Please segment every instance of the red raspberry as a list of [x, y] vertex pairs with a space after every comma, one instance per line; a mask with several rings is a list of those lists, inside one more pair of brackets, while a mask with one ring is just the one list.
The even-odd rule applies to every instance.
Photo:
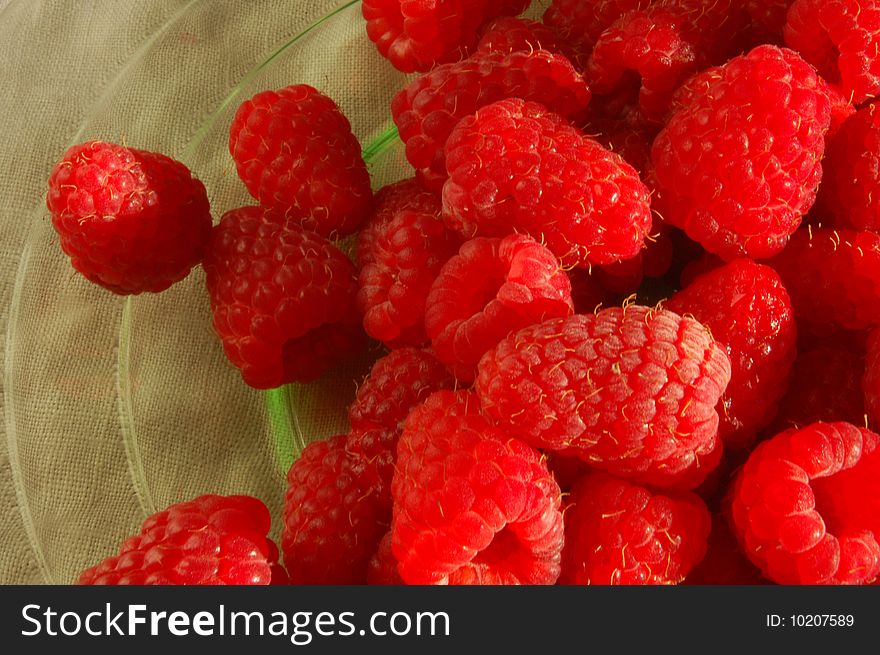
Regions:
[[871, 421], [876, 425], [880, 425], [880, 330], [873, 330], [868, 338], [867, 342], [864, 373], [862, 380], [862, 385], [866, 412]]
[[802, 429], [786, 431], [759, 445], [751, 455], [735, 481], [732, 492], [733, 530], [746, 554], [768, 579], [779, 584], [854, 584], [869, 583], [876, 579], [880, 569], [880, 451], [877, 447], [880, 436], [847, 423], [815, 423]]
[[687, 13], [670, 7], [654, 6], [643, 10], [629, 12], [616, 21], [601, 34], [592, 52], [586, 72], [592, 93], [604, 95], [620, 90], [634, 75], [639, 78], [638, 103], [643, 116], [661, 123], [669, 108], [673, 92], [689, 75], [702, 66], [705, 58], [699, 44], [700, 31]]
[[556, 30], [560, 37], [569, 41], [581, 51], [587, 53], [591, 52], [605, 30], [630, 11], [646, 9], [651, 4], [683, 13], [704, 37], [706, 44], [711, 46], [712, 60], [723, 61], [738, 44], [740, 34], [746, 26], [746, 18], [739, 8], [740, 0], [661, 0], [651, 3], [644, 0], [554, 0], [542, 18], [545, 23]]
[[433, 392], [454, 387], [454, 379], [431, 351], [411, 348], [401, 348], [376, 361], [369, 375], [359, 389], [355, 400], [349, 408], [348, 415], [353, 432], [347, 436], [346, 449], [353, 459], [352, 467], [360, 477], [379, 489], [390, 505], [390, 489], [394, 468], [397, 441], [408, 413]]
[[726, 521], [721, 516], [717, 515], [712, 518], [712, 526], [708, 541], [708, 549], [705, 556], [691, 571], [684, 582], [689, 585], [763, 585], [768, 584], [759, 571], [743, 554]]
[[855, 105], [880, 93], [880, 3], [876, 0], [795, 0], [789, 8], [783, 34], [787, 46], [799, 52], [803, 57], [817, 68], [820, 75], [831, 83], [838, 84]]
[[355, 267], [337, 248], [315, 233], [304, 230], [295, 221], [279, 219], [257, 207], [243, 207], [226, 213], [214, 229], [204, 263], [215, 328], [222, 341], [227, 357], [239, 369], [246, 383], [257, 388], [271, 388], [294, 381], [306, 382], [316, 379], [327, 368], [358, 353], [363, 341], [355, 299], [357, 287]]
[[865, 369], [864, 355], [849, 344], [837, 344], [831, 343], [804, 349], [799, 352], [792, 368], [788, 390], [779, 405], [779, 412], [774, 423], [773, 433], [795, 426], [803, 426], [819, 421], [864, 424], [865, 404], [858, 384]]
[[398, 463], [393, 482], [394, 510], [392, 529], [392, 548], [401, 578], [408, 584], [553, 584], [558, 577], [563, 538], [563, 522], [560, 507], [561, 492], [537, 450], [493, 427], [480, 412], [478, 399], [469, 392], [438, 391], [410, 413], [398, 446]]
[[368, 216], [372, 198], [370, 179], [357, 138], [352, 133], [350, 124], [333, 100], [307, 85], [292, 85], [276, 91], [264, 91], [244, 102], [237, 111], [230, 128], [229, 149], [240, 177], [250, 193], [262, 205], [299, 222], [306, 228], [328, 237], [343, 237], [355, 231]]
[[139, 533], [123, 542], [118, 555], [108, 558], [80, 574], [79, 585], [265, 585], [282, 581], [286, 575], [277, 563], [278, 549], [267, 536], [271, 521], [269, 511], [262, 502], [253, 497], [204, 495], [187, 502], [178, 503], [148, 517], [142, 525]]
[[824, 211], [832, 217], [833, 225], [839, 227], [880, 232], [880, 193], [875, 199], [875, 193], [880, 181], [880, 112], [877, 104], [871, 103], [847, 119], [829, 145], [826, 157], [823, 163], [823, 183], [820, 188], [819, 201]]
[[504, 429], [534, 446], [578, 456], [593, 465], [637, 482], [659, 486], [694, 487], [717, 465], [721, 454], [716, 406], [730, 378], [730, 362], [722, 347], [697, 320], [665, 310], [632, 305], [606, 309], [592, 314], [552, 320], [522, 330], [508, 337], [481, 359], [475, 389], [485, 412]]
[[552, 0], [551, 4], [545, 12], [542, 19], [545, 24], [554, 29], [561, 39], [569, 42], [571, 46], [588, 55], [604, 30], [629, 11], [641, 8], [645, 0]]
[[373, 585], [400, 585], [404, 584], [397, 570], [397, 561], [394, 557], [392, 550], [392, 533], [389, 531], [382, 539], [379, 544], [377, 551], [371, 559], [369, 565], [367, 577], [368, 584]]
[[499, 52], [507, 54], [518, 51], [531, 52], [538, 50], [543, 50], [556, 53], [567, 54], [564, 47], [559, 41], [553, 31], [541, 22], [522, 18], [508, 17], [500, 17], [484, 25], [480, 40], [477, 47], [477, 51], [486, 53]]
[[830, 124], [830, 102], [813, 69], [793, 52], [763, 45], [725, 64], [708, 92], [697, 95], [690, 104], [674, 113], [653, 144], [652, 153], [660, 212], [668, 222], [685, 230], [690, 237], [727, 261], [743, 255], [755, 258], [769, 257], [781, 250], [814, 201], [821, 175], [821, 160], [824, 153], [824, 135]]
[[719, 435], [727, 446], [738, 448], [749, 446], [759, 430], [767, 425], [774, 417], [777, 404], [785, 392], [788, 378], [796, 353], [796, 327], [790, 299], [779, 277], [773, 269], [742, 258], [702, 275], [683, 290], [672, 296], [665, 307], [682, 315], [691, 315], [706, 326], [720, 343], [724, 345], [731, 362], [731, 378], [719, 407], [720, 424]]
[[460, 241], [435, 215], [404, 210], [386, 222], [371, 225], [370, 245], [362, 250], [363, 256], [368, 262], [361, 269], [358, 282], [357, 305], [363, 316], [364, 329], [372, 337], [394, 347], [405, 345], [421, 345], [428, 341], [424, 326], [425, 302], [429, 290], [444, 263], [457, 251]]
[[442, 207], [439, 195], [424, 189], [414, 177], [384, 186], [375, 194], [373, 208], [369, 221], [360, 231], [357, 238], [357, 249], [358, 261], [361, 267], [376, 260], [376, 242], [384, 232], [386, 224], [405, 211], [410, 211], [422, 214], [428, 214], [440, 217]]
[[457, 60], [474, 45], [480, 27], [488, 20], [500, 15], [518, 15], [526, 9], [532, 0], [435, 0], [429, 3], [422, 0], [363, 0], [362, 13], [367, 22], [366, 28], [368, 36], [376, 45], [380, 53], [390, 61], [394, 67], [403, 72], [428, 71], [437, 64]]
[[602, 473], [593, 473], [580, 479], [571, 492], [565, 512], [565, 544], [560, 582], [564, 584], [634, 585], [664, 585], [680, 583], [706, 552], [711, 517], [703, 503], [695, 494], [664, 495]]
[[587, 267], [592, 264], [608, 264], [634, 257], [641, 251], [652, 221], [648, 191], [635, 170], [618, 155], [609, 151], [539, 104], [516, 99], [508, 99], [485, 107], [460, 123], [448, 140], [446, 147], [447, 166], [450, 176], [443, 189], [444, 219], [462, 235], [500, 236], [515, 230], [525, 232], [541, 240], [567, 266]]
[[47, 206], [64, 252], [70, 257], [73, 267], [91, 281], [117, 294], [133, 294], [162, 291], [187, 276], [192, 267], [202, 259], [211, 229], [210, 210], [205, 188], [184, 165], [163, 155], [98, 141], [72, 146], [53, 169], [48, 182]]
[[772, 263], [780, 275], [791, 297], [798, 320], [821, 325], [838, 325], [847, 329], [859, 330], [880, 324], [880, 303], [875, 302], [880, 295], [880, 234], [825, 228], [809, 229], [797, 231], [788, 246]]
[[573, 314], [570, 281], [552, 253], [531, 237], [515, 234], [499, 239], [476, 238], [466, 242], [455, 256], [446, 263], [435, 280], [428, 295], [425, 319], [426, 329], [438, 358], [463, 382], [473, 381], [479, 358], [511, 332], [549, 318]]
[[584, 79], [564, 56], [544, 51], [478, 53], [462, 61], [441, 66], [416, 79], [394, 97], [391, 107], [393, 117], [406, 148], [406, 158], [416, 170], [420, 181], [430, 189], [439, 191], [447, 177], [444, 148], [448, 138], [461, 119], [471, 115], [481, 107], [509, 97], [539, 100], [551, 110], [569, 118], [584, 115], [590, 100], [590, 92]]
[[366, 584], [368, 563], [389, 525], [390, 515], [388, 506], [380, 500], [377, 490], [357, 476], [351, 469], [351, 461], [346, 452], [344, 435], [309, 444], [289, 470], [283, 517], [282, 549], [292, 584]]
[[412, 348], [401, 348], [377, 360], [364, 382], [359, 388], [355, 399], [348, 411], [348, 418], [353, 429], [384, 428], [393, 431], [400, 431], [411, 409], [422, 402], [432, 392], [454, 387], [454, 380], [441, 363], [431, 351]]

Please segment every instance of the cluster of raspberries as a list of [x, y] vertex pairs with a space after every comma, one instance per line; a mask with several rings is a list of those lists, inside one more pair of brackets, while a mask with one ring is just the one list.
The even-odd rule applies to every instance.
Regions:
[[394, 67], [417, 73], [389, 102], [412, 175], [374, 191], [361, 146], [335, 101], [304, 84], [260, 93], [241, 104], [231, 124], [228, 147], [239, 176], [256, 203], [227, 211], [213, 227], [205, 188], [184, 165], [162, 155], [96, 141], [74, 146], [51, 173], [48, 205], [64, 251], [85, 277], [119, 294], [162, 291], [202, 264], [216, 332], [231, 363], [255, 389], [315, 380], [374, 341], [384, 349], [348, 409], [349, 433], [310, 443], [289, 470], [279, 550], [268, 537], [269, 513], [256, 498], [205, 496], [153, 515], [119, 553], [82, 574], [82, 583], [507, 584], [870, 584], [880, 578], [880, 437], [869, 428], [880, 423], [880, 110], [880, 0], [553, 0], [540, 21], [520, 17], [529, 0], [362, 0], [367, 35]]

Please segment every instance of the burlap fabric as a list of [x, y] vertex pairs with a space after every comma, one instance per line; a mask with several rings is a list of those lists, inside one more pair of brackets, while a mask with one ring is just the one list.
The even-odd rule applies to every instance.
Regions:
[[[304, 81], [332, 94], [351, 118], [356, 134], [368, 143], [388, 121], [387, 101], [404, 79], [380, 58], [365, 38], [357, 4], [341, 12], [270, 61], [271, 55], [308, 25], [346, 2], [341, 0], [0, 0], [0, 245], [0, 391], [0, 581], [7, 583], [69, 583], [84, 568], [110, 553], [155, 509], [205, 493], [252, 493], [267, 502], [278, 524], [291, 445], [274, 439], [264, 394], [248, 389], [225, 360], [210, 327], [210, 314], [201, 269], [165, 294], [136, 298], [126, 310], [126, 301], [85, 282], [62, 257], [44, 206], [45, 182], [53, 163], [71, 143], [99, 137], [164, 152], [185, 161], [207, 185], [215, 217], [249, 200], [235, 174], [225, 147], [227, 125], [239, 101], [259, 90]], [[353, 394], [363, 362], [302, 393], [294, 423], [305, 441], [345, 428], [341, 408]], [[376, 170], [377, 183], [388, 181], [402, 170], [394, 156]]]

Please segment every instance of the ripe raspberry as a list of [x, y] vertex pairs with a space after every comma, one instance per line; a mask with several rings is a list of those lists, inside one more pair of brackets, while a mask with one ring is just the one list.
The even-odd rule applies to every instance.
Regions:
[[832, 324], [856, 331], [880, 324], [880, 303], [875, 302], [880, 295], [880, 234], [825, 228], [798, 230], [788, 247], [771, 262], [780, 275], [791, 297], [798, 320], [821, 325]]
[[508, 337], [481, 359], [475, 388], [486, 414], [506, 430], [534, 446], [578, 456], [594, 466], [637, 482], [659, 486], [694, 487], [718, 464], [721, 454], [716, 406], [730, 378], [730, 362], [721, 345], [693, 318], [680, 316], [667, 310], [633, 305], [606, 309], [592, 314], [552, 320], [522, 330]]
[[700, 47], [700, 32], [687, 12], [664, 6], [654, 6], [646, 9], [629, 12], [616, 21], [601, 34], [592, 52], [586, 71], [592, 93], [606, 95], [618, 91], [634, 78], [638, 80], [638, 103], [643, 116], [661, 123], [669, 108], [672, 95], [676, 88], [705, 62], [705, 56]]
[[492, 426], [479, 410], [479, 401], [469, 392], [438, 391], [410, 413], [398, 446], [398, 463], [393, 482], [394, 510], [392, 529], [392, 548], [401, 578], [408, 584], [553, 584], [558, 577], [563, 538], [563, 522], [560, 507], [561, 492], [538, 452]]
[[845, 121], [835, 137], [830, 141], [826, 157], [823, 163], [823, 183], [820, 188], [819, 201], [823, 208], [832, 218], [834, 226], [839, 227], [880, 232], [880, 193], [875, 199], [874, 194], [880, 182], [880, 112], [877, 104], [871, 103], [854, 114]]
[[245, 382], [255, 388], [271, 388], [294, 381], [306, 382], [316, 379], [327, 368], [352, 356], [360, 350], [363, 340], [355, 299], [357, 289], [356, 272], [350, 261], [335, 247], [317, 234], [305, 230], [292, 220], [281, 219], [257, 207], [242, 207], [226, 213], [214, 229], [204, 263], [216, 331], [220, 337], [227, 357], [239, 369]]
[[864, 395], [864, 404], [866, 412], [873, 425], [880, 425], [880, 330], [873, 330], [867, 340], [864, 370], [862, 378], [862, 387]]
[[284, 574], [277, 563], [278, 549], [267, 536], [271, 521], [269, 511], [262, 502], [253, 497], [204, 495], [187, 502], [178, 503], [148, 517], [142, 525], [139, 533], [123, 542], [118, 555], [110, 557], [79, 575], [79, 585], [265, 585], [283, 580]]
[[416, 170], [420, 182], [438, 193], [447, 177], [444, 148], [448, 138], [458, 123], [484, 106], [509, 97], [539, 100], [551, 110], [568, 118], [584, 115], [590, 100], [590, 92], [584, 79], [564, 56], [544, 51], [505, 53], [478, 53], [462, 61], [441, 66], [416, 79], [394, 97], [391, 104], [392, 115], [406, 148], [406, 158]]
[[686, 288], [672, 296], [665, 307], [682, 315], [691, 315], [706, 326], [725, 348], [731, 362], [731, 378], [718, 409], [720, 418], [719, 435], [727, 447], [741, 448], [749, 446], [759, 430], [767, 425], [774, 417], [777, 404], [785, 392], [789, 375], [796, 353], [796, 327], [790, 299], [779, 277], [773, 269], [741, 258], [700, 276]]
[[358, 141], [352, 133], [350, 124], [333, 100], [307, 85], [292, 85], [276, 91], [264, 91], [244, 102], [237, 111], [230, 128], [229, 150], [235, 162], [238, 173], [251, 195], [263, 205], [288, 218], [297, 220], [305, 228], [327, 237], [343, 237], [355, 231], [368, 216], [372, 199], [370, 179]]
[[639, 585], [664, 585], [680, 583], [705, 554], [710, 527], [710, 516], [703, 502], [691, 492], [668, 497], [603, 473], [593, 473], [580, 479], [571, 492], [565, 512], [565, 544], [560, 582], [564, 584]]
[[499, 52], [507, 54], [518, 51], [529, 52], [540, 50], [569, 55], [553, 31], [541, 22], [522, 18], [508, 17], [500, 17], [484, 25], [480, 40], [477, 47], [477, 51], [486, 53]]
[[427, 3], [422, 0], [363, 0], [362, 13], [367, 22], [366, 28], [368, 36], [376, 45], [379, 52], [391, 62], [394, 67], [403, 72], [428, 71], [437, 64], [456, 60], [473, 47], [480, 27], [487, 21], [500, 15], [518, 15], [526, 9], [532, 0], [437, 0]]
[[394, 557], [392, 550], [392, 533], [389, 531], [382, 539], [379, 544], [377, 551], [370, 560], [367, 577], [368, 584], [373, 585], [402, 585], [404, 584], [397, 570], [397, 561]]
[[746, 26], [746, 17], [740, 8], [741, 0], [661, 0], [651, 3], [644, 0], [554, 0], [543, 16], [543, 21], [557, 32], [561, 38], [569, 41], [582, 52], [590, 53], [600, 39], [603, 32], [619, 19], [634, 10], [643, 10], [653, 5], [683, 13], [703, 37], [713, 61], [724, 61], [740, 43], [740, 35]]
[[357, 305], [363, 316], [363, 325], [366, 333], [392, 347], [425, 344], [428, 339], [424, 326], [426, 296], [441, 268], [456, 251], [461, 241], [435, 215], [404, 210], [386, 222], [371, 225], [370, 245], [362, 250], [369, 262], [362, 267], [358, 282]]
[[880, 571], [880, 451], [877, 447], [880, 436], [847, 423], [815, 423], [802, 429], [786, 431], [759, 445], [751, 455], [735, 481], [732, 491], [733, 530], [746, 554], [768, 579], [779, 584], [860, 584], [873, 582]]
[[635, 170], [618, 155], [609, 151], [539, 104], [516, 99], [508, 99], [487, 106], [460, 122], [445, 146], [450, 177], [443, 189], [444, 219], [462, 235], [502, 236], [516, 229], [540, 239], [567, 266], [588, 266], [592, 264], [608, 264], [635, 257], [641, 250], [652, 221], [648, 191]]
[[379, 359], [373, 366], [369, 375], [359, 389], [355, 400], [349, 408], [348, 417], [353, 431], [347, 436], [346, 449], [352, 458], [352, 467], [359, 477], [377, 488], [390, 505], [390, 489], [396, 455], [397, 440], [409, 412], [433, 392], [454, 387], [454, 379], [431, 351], [411, 348], [401, 348]]
[[454, 380], [441, 363], [431, 351], [412, 348], [401, 348], [377, 360], [364, 382], [359, 388], [355, 399], [348, 411], [348, 418], [353, 429], [365, 429], [379, 427], [394, 431], [400, 431], [411, 409], [422, 402], [432, 392], [454, 387]]
[[514, 234], [500, 239], [476, 238], [466, 242], [456, 255], [445, 264], [430, 289], [425, 316], [426, 329], [438, 358], [463, 382], [471, 382], [474, 378], [477, 364], [482, 355], [510, 333], [548, 318], [567, 316], [573, 313], [570, 282], [553, 253], [527, 235]]
[[708, 549], [705, 556], [692, 570], [683, 583], [689, 585], [764, 585], [769, 583], [761, 575], [759, 570], [743, 554], [725, 519], [718, 514], [712, 517], [712, 526], [708, 541]]
[[800, 350], [791, 371], [789, 388], [779, 405], [779, 412], [773, 426], [773, 434], [788, 428], [808, 425], [818, 421], [864, 424], [865, 405], [859, 385], [865, 366], [864, 354], [846, 343], [831, 343]]
[[325, 441], [313, 442], [307, 446], [288, 472], [288, 484], [283, 515], [282, 549], [292, 584], [362, 584], [366, 582], [368, 564], [389, 524], [390, 516], [389, 507], [380, 501], [376, 490], [353, 473], [345, 447], [346, 437], [338, 436]]
[[628, 12], [640, 8], [644, 4], [644, 0], [552, 0], [551, 4], [545, 12], [542, 19], [544, 23], [554, 30], [561, 39], [568, 42], [579, 51], [589, 55], [603, 31]]
[[813, 69], [796, 54], [773, 46], [759, 46], [746, 55], [732, 59], [720, 69], [719, 76], [706, 93], [696, 95], [693, 102], [674, 113], [653, 144], [652, 157], [658, 189], [658, 210], [668, 222], [685, 230], [690, 237], [727, 261], [740, 256], [766, 258], [780, 251], [814, 202], [821, 175], [821, 160], [825, 150], [824, 135], [830, 124], [830, 102]]
[[876, 0], [796, 0], [789, 8], [783, 34], [787, 46], [797, 51], [809, 62], [815, 66], [822, 77], [834, 84], [838, 84], [855, 105], [880, 93], [880, 3]]
[[375, 194], [372, 213], [368, 221], [359, 232], [357, 238], [357, 248], [358, 262], [361, 267], [376, 261], [376, 242], [384, 232], [386, 224], [405, 211], [410, 211], [421, 214], [428, 214], [440, 217], [442, 207], [439, 195], [424, 189], [414, 177], [384, 186]]
[[48, 180], [47, 205], [63, 251], [70, 257], [73, 267], [91, 281], [117, 294], [137, 294], [143, 292], [160, 292], [187, 276], [192, 267], [202, 259], [211, 229], [211, 215], [205, 188], [184, 165], [163, 155], [98, 141], [92, 141], [71, 147], [54, 168]]

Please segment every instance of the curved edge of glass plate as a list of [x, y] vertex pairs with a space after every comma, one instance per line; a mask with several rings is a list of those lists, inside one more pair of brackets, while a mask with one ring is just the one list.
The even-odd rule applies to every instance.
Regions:
[[[307, 385], [297, 384], [290, 384], [265, 391], [264, 398], [278, 467], [284, 475], [309, 442], [301, 427], [297, 413], [297, 402]], [[380, 134], [363, 149], [363, 158], [369, 167], [386, 151], [400, 143], [398, 130], [393, 123], [389, 123]]]
[[[130, 365], [133, 306], [133, 296], [127, 296], [123, 303], [120, 320], [117, 353], [117, 378], [118, 410], [123, 442], [128, 460], [130, 474], [139, 502], [146, 515], [154, 512], [155, 508], [140, 452], [137, 430], [134, 419], [134, 407]], [[246, 73], [196, 131], [179, 156], [185, 162], [204, 140], [222, 114], [257, 75], [291, 47], [332, 18], [361, 3], [361, 0], [348, 0], [301, 30]], [[275, 443], [279, 462], [293, 461], [304, 446], [304, 440], [292, 410], [291, 394], [296, 391], [282, 388], [271, 391], [268, 397], [270, 427]], [[388, 148], [397, 137], [397, 131], [385, 132], [364, 150], [365, 157], [373, 158]], [[288, 457], [287, 453], [297, 446], [296, 454]], [[190, 2], [169, 23], [184, 13]], [[294, 439], [295, 429], [299, 431], [298, 441]]]

